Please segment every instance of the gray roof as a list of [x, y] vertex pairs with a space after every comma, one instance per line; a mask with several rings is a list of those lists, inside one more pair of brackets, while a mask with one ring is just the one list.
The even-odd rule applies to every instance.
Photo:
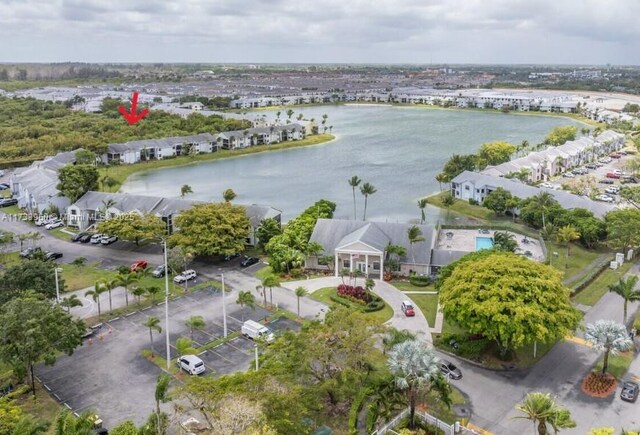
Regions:
[[[407, 230], [415, 224], [372, 222], [330, 219], [318, 219], [310, 239], [322, 245], [324, 249], [324, 253], [330, 255], [334, 253], [336, 248], [356, 242], [361, 242], [383, 252], [389, 244], [402, 246], [407, 250], [407, 256], [400, 260], [404, 262], [412, 261], [412, 250], [407, 237]], [[425, 241], [414, 244], [413, 248], [416, 264], [429, 264], [431, 247], [435, 234], [434, 227], [430, 225], [415, 225], [422, 231]]]
[[468, 171], [465, 171], [452, 180], [453, 183], [462, 183], [466, 181], [472, 182], [478, 188], [482, 188], [482, 186], [488, 186], [494, 188], [500, 187], [508, 191], [513, 195], [522, 199], [526, 199], [535, 196], [544, 191], [549, 193], [566, 209], [583, 208], [593, 212], [596, 217], [602, 217], [608, 212], [616, 208], [609, 204], [597, 202], [583, 196], [579, 196], [565, 191], [534, 187], [511, 179], [485, 174]]
[[94, 211], [103, 208], [105, 204], [110, 201], [114, 202], [113, 206], [124, 213], [135, 211], [139, 211], [143, 213], [151, 213], [163, 198], [138, 195], [133, 195], [121, 193], [113, 193], [89, 191], [76, 201], [74, 205], [83, 210], [87, 210]]
[[195, 135], [175, 137], [171, 137], [156, 139], [149, 139], [134, 141], [123, 143], [113, 143], [108, 145], [108, 151], [111, 153], [120, 153], [128, 151], [138, 151], [145, 148], [149, 149], [154, 148], [167, 148], [188, 143], [215, 143], [215, 137], [209, 133], [203, 133]]
[[252, 204], [244, 206], [247, 216], [250, 220], [251, 224], [254, 228], [258, 228], [260, 225], [262, 220], [269, 218], [276, 218], [281, 215], [282, 211], [266, 205]]
[[446, 249], [434, 249], [432, 253], [431, 264], [434, 266], [444, 266], [449, 264], [470, 253], [471, 252], [465, 251], [458, 251]]

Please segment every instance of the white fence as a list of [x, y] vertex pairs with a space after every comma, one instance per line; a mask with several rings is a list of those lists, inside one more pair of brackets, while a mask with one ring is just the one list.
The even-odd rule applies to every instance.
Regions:
[[[449, 424], [427, 413], [416, 411], [415, 416], [422, 421], [437, 428], [442, 430], [446, 435], [469, 434], [478, 435], [478, 433], [459, 424]], [[408, 416], [410, 412], [410, 408], [407, 408], [382, 427], [371, 433], [371, 435], [381, 435], [389, 433], [393, 434], [397, 434], [397, 432], [393, 430], [400, 422], [404, 418]]]

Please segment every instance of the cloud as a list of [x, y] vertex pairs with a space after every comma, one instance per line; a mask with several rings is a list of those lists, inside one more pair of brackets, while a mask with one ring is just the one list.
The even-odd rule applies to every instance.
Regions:
[[[640, 62], [640, 52], [632, 49], [634, 40], [640, 37], [640, 28], [634, 21], [640, 14], [640, 3], [623, 0], [535, 0], [349, 0], [108, 0], [0, 0], [0, 61], [95, 61], [314, 62], [426, 62], [435, 57], [440, 62], [529, 63], [566, 62], [636, 64]], [[135, 54], [122, 51], [122, 44], [136, 45]]]

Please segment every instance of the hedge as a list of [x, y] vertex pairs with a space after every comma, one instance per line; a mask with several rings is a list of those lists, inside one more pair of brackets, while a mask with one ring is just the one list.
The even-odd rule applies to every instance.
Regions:
[[358, 434], [357, 426], [358, 422], [358, 416], [363, 406], [364, 401], [369, 395], [373, 393], [372, 389], [368, 387], [359, 391], [354, 400], [351, 406], [349, 413], [349, 421], [348, 423], [349, 433], [354, 435]]
[[409, 278], [409, 282], [413, 285], [419, 287], [425, 287], [431, 284], [432, 280], [430, 276], [411, 275]]
[[380, 297], [374, 296], [373, 300], [366, 305], [362, 310], [363, 312], [368, 313], [374, 312], [382, 310], [385, 306], [385, 302]]
[[586, 275], [575, 285], [571, 289], [571, 295], [574, 296], [581, 291], [587, 287], [605, 271], [609, 268], [611, 259], [607, 259], [602, 263], [594, 268]]

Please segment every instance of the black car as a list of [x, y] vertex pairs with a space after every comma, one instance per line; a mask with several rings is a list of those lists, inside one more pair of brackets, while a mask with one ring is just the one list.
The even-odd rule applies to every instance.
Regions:
[[33, 249], [35, 248], [27, 248], [20, 252], [19, 256], [22, 258], [30, 258], [33, 254], [35, 250]]
[[597, 169], [598, 167], [598, 165], [594, 164], [589, 164], [585, 166], [586, 168], [591, 169]]
[[260, 261], [259, 258], [253, 257], [245, 257], [245, 259], [240, 263], [241, 267], [248, 267], [259, 262]]
[[459, 368], [458, 369], [455, 365], [448, 361], [443, 360], [440, 367], [442, 374], [452, 379], [457, 380], [462, 378], [462, 374]]
[[80, 241], [80, 239], [84, 236], [88, 234], [84, 232], [80, 232], [72, 236], [71, 239], [72, 242], [76, 242]]
[[598, 181], [598, 183], [603, 184], [614, 184], [614, 180], [610, 179], [602, 179]]
[[61, 252], [47, 251], [44, 253], [46, 261], [47, 260], [51, 260], [56, 259], [63, 257], [63, 255]]
[[3, 198], [5, 199], [0, 199], [0, 207], [6, 207], [10, 206], [15, 205], [18, 203], [18, 200], [14, 198]]
[[0, 191], [9, 189], [11, 187], [6, 183], [0, 183]]
[[229, 261], [233, 259], [238, 257], [241, 254], [235, 253], [230, 255], [226, 255], [223, 257], [223, 261]]
[[630, 184], [635, 184], [639, 182], [638, 178], [631, 176], [627, 176], [629, 177], [623, 177], [620, 182], [622, 183], [620, 184], [627, 184], [632, 183]]
[[93, 234], [85, 233], [77, 239], [81, 243], [86, 243], [90, 242], [92, 235]]
[[640, 390], [640, 386], [634, 382], [628, 381], [624, 382], [620, 396], [622, 400], [630, 402], [634, 402], [637, 400]]

